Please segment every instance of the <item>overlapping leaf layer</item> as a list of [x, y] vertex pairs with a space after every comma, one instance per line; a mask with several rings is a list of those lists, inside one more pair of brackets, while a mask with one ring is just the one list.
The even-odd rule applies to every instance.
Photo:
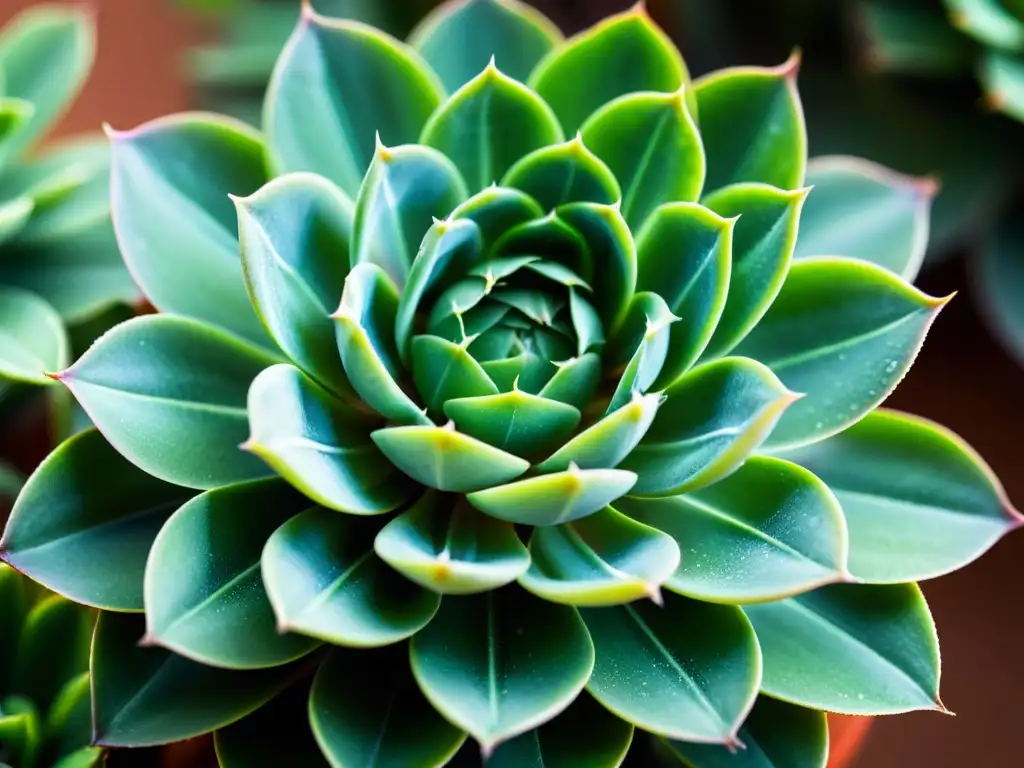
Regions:
[[[907, 371], [943, 303], [909, 285], [925, 243], [929, 190], [859, 161], [809, 169], [795, 58], [774, 69], [730, 68], [692, 83], [679, 53], [640, 5], [570, 39], [518, 0], [472, 0], [442, 6], [404, 44], [362, 23], [324, 18], [307, 9], [273, 72], [261, 132], [210, 114], [180, 114], [112, 135], [114, 223], [124, 258], [159, 314], [122, 322], [58, 376], [97, 425], [61, 445], [26, 484], [0, 546], [6, 561], [71, 599], [103, 609], [91, 648], [96, 743], [121, 746], [155, 745], [214, 731], [222, 766], [245, 766], [277, 754], [282, 765], [437, 766], [483, 756], [489, 766], [613, 766], [652, 747], [690, 766], [823, 766], [827, 753], [824, 710], [869, 715], [938, 708], [939, 658], [934, 627], [916, 581], [969, 563], [1019, 521], [988, 468], [965, 444], [930, 422], [876, 409]], [[275, 728], [288, 723], [287, 755]]]

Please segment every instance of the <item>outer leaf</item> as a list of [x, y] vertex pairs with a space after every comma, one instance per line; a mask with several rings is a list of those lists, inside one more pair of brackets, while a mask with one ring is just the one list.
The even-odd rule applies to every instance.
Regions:
[[829, 752], [829, 737], [827, 720], [825, 713], [791, 705], [761, 695], [738, 733], [738, 739], [745, 747], [737, 751], [719, 746], [673, 741], [668, 744], [674, 755], [686, 765], [695, 768], [825, 768]]
[[104, 756], [103, 750], [96, 747], [85, 747], [70, 754], [63, 756], [59, 761], [54, 764], [53, 768], [98, 768], [102, 763]]
[[[0, 204], [0, 243], [7, 242], [23, 230], [30, 218], [34, 207], [32, 199], [25, 196], [19, 196]], [[11, 115], [11, 105], [4, 104], [4, 100], [0, 100], [0, 126], [4, 120], [16, 119]], [[2, 153], [2, 144], [0, 144], [0, 153]]]
[[891, 714], [923, 709], [944, 710], [938, 699], [939, 651], [934, 625], [920, 589], [912, 584], [875, 586], [833, 585], [785, 601], [744, 608], [757, 633], [764, 656], [763, 692], [792, 703], [844, 714]]
[[549, 526], [565, 523], [592, 515], [629, 491], [636, 482], [636, 474], [618, 469], [579, 469], [573, 464], [566, 471], [540, 475], [504, 485], [499, 485], [468, 494], [467, 499], [473, 506], [491, 516], [521, 525]]
[[281, 364], [266, 369], [254, 380], [248, 394], [248, 411], [252, 434], [243, 447], [264, 459], [274, 470], [311, 499], [332, 509], [350, 514], [369, 515], [385, 513], [396, 508], [411, 495], [412, 489], [405, 479], [382, 455], [370, 438], [370, 433], [381, 421], [337, 400], [293, 366]]
[[842, 510], [827, 486], [811, 473], [783, 460], [753, 456], [731, 475], [699, 491], [664, 499], [620, 499], [614, 506], [634, 519], [669, 534], [686, 554], [666, 586], [685, 595], [712, 602], [749, 603], [782, 598], [846, 578], [847, 535]]
[[435, 220], [446, 216], [467, 197], [466, 186], [454, 164], [442, 154], [431, 148], [412, 144], [389, 149], [379, 145], [358, 193], [350, 255], [352, 267], [367, 262], [379, 265], [402, 290], [424, 237]]
[[794, 251], [802, 206], [809, 190], [786, 192], [763, 184], [740, 184], [717, 191], [704, 200], [703, 204], [723, 217], [739, 217], [733, 230], [732, 259], [726, 305], [711, 340], [704, 352], [705, 359], [729, 353], [758, 323], [782, 288]]
[[401, 651], [390, 648], [372, 651], [335, 649], [317, 672], [309, 703], [310, 724], [321, 750], [334, 768], [381, 768], [394, 765], [411, 765], [438, 768], [448, 763], [465, 739], [465, 734], [448, 722], [434, 709], [417, 688]]
[[339, 304], [349, 264], [340, 255], [348, 252], [352, 225], [352, 202], [322, 177], [311, 174], [292, 174], [272, 181], [250, 197], [234, 199], [238, 214], [243, 270], [256, 311], [268, 332], [282, 350], [304, 370], [325, 386], [342, 395], [351, 393], [337, 350], [334, 327], [329, 315]]
[[[689, 81], [689, 74], [677, 49], [669, 37], [655, 25], [642, 4], [638, 4], [629, 10], [609, 17], [591, 28], [572, 38], [541, 61], [530, 77], [530, 84], [555, 110], [567, 135], [575, 133], [592, 113], [617, 97], [641, 91], [674, 92]], [[695, 112], [695, 102], [690, 100], [688, 106]]]
[[389, 427], [372, 432], [371, 437], [388, 459], [403, 472], [415, 480], [429, 487], [444, 491], [467, 492], [509, 481], [523, 474], [529, 467], [529, 462], [455, 431], [453, 427], [412, 426], [408, 427]]
[[[1024, 121], [1024, 67], [1019, 56], [1011, 56], [995, 51], [988, 51], [982, 63], [979, 74], [979, 78], [986, 92], [990, 104], [1015, 120]], [[1017, 26], [1024, 30], [1024, 21]], [[1024, 31], [1021, 35], [1024, 46]]]
[[375, 135], [390, 146], [414, 142], [430, 114], [442, 102], [443, 88], [423, 60], [408, 47], [383, 32], [357, 21], [325, 18], [313, 12], [311, 4], [304, 4], [300, 21], [277, 61], [268, 89], [263, 115], [273, 163], [281, 171], [309, 171], [319, 173], [334, 181], [348, 196], [355, 197], [374, 153]]
[[1024, 26], [1000, 0], [942, 0], [954, 26], [985, 45], [1012, 50], [1019, 50], [1024, 44]]
[[712, 192], [729, 185], [744, 182], [759, 182], [783, 189], [794, 189], [802, 185], [807, 159], [807, 133], [796, 84], [799, 56], [795, 55], [777, 68], [739, 67], [711, 73], [694, 83], [708, 168], [705, 188]]
[[772, 431], [782, 414], [799, 397], [786, 389], [770, 370], [750, 359], [726, 358], [697, 367], [666, 390], [666, 398], [645, 437], [619, 467], [637, 473], [638, 479], [630, 494], [637, 496], [672, 496], [715, 483], [738, 468]]
[[278, 630], [299, 632], [338, 645], [366, 647], [390, 644], [414, 634], [432, 618], [439, 604], [439, 596], [417, 586], [396, 573], [373, 553], [377, 525], [318, 507], [291, 518], [273, 533], [262, 552], [263, 581], [278, 621]]
[[820, 258], [794, 263], [775, 303], [750, 335], [737, 348], [734, 353], [755, 358], [771, 368], [792, 389], [807, 395], [787, 412], [767, 442], [775, 448], [810, 443], [837, 433], [871, 411], [892, 392], [912, 363], [932, 322], [949, 299], [931, 298], [880, 267], [853, 259]]
[[460, 499], [427, 491], [413, 507], [393, 520], [378, 533], [373, 546], [378, 556], [403, 575], [436, 593], [449, 594], [469, 594], [493, 590], [515, 580], [530, 566], [530, 557], [513, 527], [507, 523], [477, 512]]
[[[470, 192], [476, 193], [498, 181], [515, 162], [532, 151], [564, 141], [564, 136], [557, 118], [547, 104], [528, 88], [499, 70], [492, 59], [490, 64], [462, 87], [430, 117], [419, 142], [439, 150], [452, 160], [468, 184]], [[472, 0], [462, 8], [483, 7], [501, 8], [500, 0]], [[448, 51], [454, 50], [451, 39], [443, 43]]]
[[4, 147], [4, 153], [10, 156], [18, 153], [44, 133], [61, 114], [78, 93], [88, 74], [95, 56], [95, 21], [86, 9], [53, 5], [43, 5], [23, 12], [5, 27], [0, 38], [0, 69], [4, 75], [4, 96], [22, 99], [32, 104], [33, 112], [28, 122]]
[[167, 651], [137, 647], [144, 628], [142, 617], [103, 612], [98, 619], [93, 639], [91, 663], [94, 727], [93, 742], [102, 746], [141, 747], [183, 740], [226, 726], [255, 710], [285, 687], [298, 670], [294, 665], [246, 672], [231, 671], [199, 664]]
[[442, 4], [423, 19], [410, 36], [409, 41], [425, 58], [450, 92], [454, 92], [477, 75], [493, 57], [505, 73], [524, 83], [538, 62], [562, 41], [562, 35], [557, 26], [541, 13], [520, 0], [455, 0]]
[[[309, 681], [293, 686], [258, 709], [235, 723], [216, 731], [214, 740], [219, 768], [272, 768], [283, 765], [294, 765], [303, 768], [329, 768], [329, 764], [313, 737], [308, 712], [310, 688]], [[281, 738], [281, 733], [287, 733], [287, 738]]]
[[181, 507], [162, 528], [154, 543], [147, 562], [144, 589], [147, 625], [146, 645], [160, 645], [203, 664], [233, 669], [254, 669], [278, 666], [305, 655], [318, 644], [300, 635], [278, 633], [260, 574], [260, 557], [269, 536], [288, 519], [308, 505], [308, 501], [280, 480], [274, 479], [220, 488], [203, 494]]
[[807, 185], [813, 188], [801, 212], [800, 231], [793, 259], [825, 255], [841, 255], [873, 262], [910, 281], [916, 278], [927, 250], [931, 203], [938, 190], [935, 180], [907, 177], [872, 162], [853, 157], [830, 156], [814, 158], [808, 166]]
[[651, 291], [660, 296], [678, 321], [671, 325], [667, 355], [653, 387], [660, 388], [670, 384], [695, 363], [709, 342], [726, 305], [731, 267], [734, 219], [724, 219], [700, 205], [689, 203], [670, 203], [655, 209], [637, 236], [637, 289], [642, 292]]
[[258, 343], [268, 344], [266, 333], [257, 320], [241, 277], [235, 211], [228, 194], [243, 196], [253, 193], [267, 181], [262, 138], [242, 123], [214, 115], [189, 113], [154, 120], [128, 132], [107, 131], [111, 139], [111, 206], [118, 243], [129, 270], [154, 306], [163, 311], [179, 313], [225, 328]]
[[71, 367], [59, 375], [99, 429], [121, 455], [151, 475], [171, 483], [199, 489], [212, 488], [269, 473], [260, 460], [237, 449], [247, 434], [246, 391], [260, 370], [277, 360], [229, 335], [186, 318], [153, 314], [128, 320], [105, 335]]
[[632, 230], [637, 231], [659, 205], [680, 201], [697, 201], [703, 186], [705, 171], [705, 158], [700, 134], [684, 100], [684, 93], [682, 89], [673, 94], [644, 92], [628, 94], [609, 103], [593, 114], [582, 126], [581, 133], [586, 144], [612, 171], [623, 189], [622, 214]]
[[17, 288], [0, 286], [0, 377], [27, 384], [44, 385], [49, 383], [45, 373], [62, 369], [67, 363], [70, 353], [68, 341], [60, 316], [44, 301], [33, 294]]
[[621, 196], [621, 189], [614, 175], [601, 160], [584, 145], [581, 136], [570, 141], [541, 148], [522, 158], [511, 167], [500, 182], [502, 186], [512, 187], [525, 193], [538, 202], [544, 211], [550, 211], [561, 205], [578, 202], [586, 202], [609, 205], [617, 202]]
[[546, 600], [574, 605], [601, 606], [622, 604], [647, 597], [660, 602], [660, 587], [678, 567], [680, 558], [679, 548], [672, 538], [650, 527], [637, 523], [612, 509], [606, 508], [584, 519], [562, 525], [536, 527], [530, 539], [531, 567], [519, 580], [522, 586]]
[[876, 583], [896, 583], [932, 578], [962, 567], [982, 554], [1004, 534], [1022, 524], [1020, 515], [1010, 504], [998, 479], [980, 456], [959, 437], [939, 425], [916, 416], [880, 409], [832, 438], [785, 454], [787, 458], [809, 468], [835, 492], [844, 512], [850, 534], [850, 570], [857, 578]]
[[584, 687], [594, 665], [594, 647], [576, 609], [539, 600], [513, 585], [500, 591], [477, 596], [445, 598], [435, 620], [413, 638], [411, 645], [412, 670], [421, 689], [438, 711], [479, 741], [485, 753], [491, 752], [496, 745], [544, 723], [568, 707]]
[[753, 630], [738, 607], [712, 605], [666, 594], [664, 607], [645, 602], [613, 608], [581, 609], [597, 652], [595, 668], [587, 688], [596, 699], [618, 716], [652, 733], [688, 741], [735, 744], [737, 732], [754, 701], [761, 678], [761, 656]]
[[51, 595], [35, 605], [28, 613], [21, 628], [14, 662], [11, 688], [29, 699], [40, 712], [46, 712], [57, 697], [68, 680], [88, 670], [89, 646], [93, 615], [82, 607], [60, 596]]
[[74, 600], [107, 610], [141, 611], [143, 607], [142, 581], [146, 559], [155, 536], [173, 510], [193, 496], [195, 492], [163, 482], [147, 474], [119, 455], [95, 429], [88, 429], [64, 442], [37, 468], [17, 502], [0, 541], [3, 560], [48, 588]]
[[521, 768], [525, 766], [543, 765], [547, 768], [617, 768], [625, 758], [633, 738], [633, 726], [614, 716], [586, 693], [582, 693], [562, 714], [544, 725], [499, 746], [487, 763], [487, 768]]
[[[45, 717], [45, 731], [47, 739], [51, 740], [50, 752], [60, 754], [79, 749], [91, 741], [91, 724], [90, 680], [88, 671], [84, 671], [64, 683]], [[93, 622], [90, 622], [86, 636], [86, 641], [91, 640]], [[88, 664], [87, 653], [85, 663]]]

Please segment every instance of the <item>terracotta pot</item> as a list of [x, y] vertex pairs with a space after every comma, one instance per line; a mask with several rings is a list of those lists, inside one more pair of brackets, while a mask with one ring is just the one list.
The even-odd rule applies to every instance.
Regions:
[[873, 722], [873, 718], [869, 717], [846, 716], [840, 715], [829, 715], [830, 754], [828, 768], [851, 768], [862, 749], [864, 741]]

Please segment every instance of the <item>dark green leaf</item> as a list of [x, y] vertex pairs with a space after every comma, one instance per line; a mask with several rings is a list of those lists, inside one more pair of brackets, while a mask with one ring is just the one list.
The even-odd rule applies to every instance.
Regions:
[[410, 44], [419, 51], [438, 74], [448, 90], [454, 92], [478, 74], [493, 57], [504, 73], [524, 83], [538, 62], [562, 41], [562, 36], [556, 25], [528, 4], [519, 0], [469, 0], [465, 2], [445, 2], [420, 22], [409, 38]]
[[51, 383], [45, 373], [59, 371], [67, 364], [70, 353], [67, 336], [61, 318], [51, 306], [35, 295], [19, 288], [0, 286], [0, 379], [7, 379], [27, 384], [44, 385]]
[[465, 740], [465, 734], [444, 719], [431, 705], [417, 688], [401, 646], [370, 651], [335, 649], [317, 672], [309, 703], [310, 723], [318, 744], [334, 768], [384, 768], [388, 766], [441, 766], [447, 764]]
[[158, 534], [147, 561], [144, 587], [147, 627], [145, 645], [159, 645], [203, 664], [231, 669], [255, 669], [283, 665], [310, 652], [318, 643], [299, 635], [279, 632], [261, 577], [260, 560], [265, 544], [275, 530], [310, 503], [281, 480], [272, 479], [220, 488], [200, 495], [174, 513]]
[[131, 319], [110, 331], [60, 377], [117, 451], [151, 475], [172, 483], [202, 490], [269, 474], [268, 468], [257, 458], [238, 449], [247, 436], [246, 393], [251, 382], [262, 369], [278, 360], [226, 333], [186, 318], [169, 315], [149, 315]]
[[243, 282], [237, 235], [236, 213], [228, 194], [243, 196], [253, 193], [267, 181], [262, 138], [242, 123], [213, 115], [188, 113], [155, 120], [124, 133], [107, 129], [111, 139], [111, 206], [120, 251], [131, 273], [154, 306], [163, 311], [177, 313], [217, 325], [265, 346], [270, 343], [254, 312]]
[[23, 622], [28, 611], [29, 603], [26, 587], [30, 582], [11, 567], [5, 564], [0, 564], [0, 685], [3, 691], [10, 690], [11, 678], [16, 671], [15, 664], [19, 637]]
[[269, 141], [273, 162], [279, 171], [309, 171], [319, 173], [334, 181], [347, 195], [355, 197], [373, 156], [375, 135], [390, 146], [415, 142], [428, 117], [442, 101], [443, 91], [440, 83], [415, 51], [381, 31], [359, 22], [321, 17], [306, 3], [297, 27], [277, 61], [268, 89], [264, 111], [264, 126]]
[[526, 194], [514, 189], [496, 186], [487, 188], [477, 193], [461, 204], [451, 213], [451, 220], [469, 219], [478, 226], [481, 238], [481, 254], [489, 258], [491, 248], [506, 231], [529, 221], [542, 218], [544, 213], [540, 206]]
[[766, 443], [774, 448], [807, 444], [835, 434], [873, 410], [891, 393], [913, 362], [934, 319], [948, 300], [930, 297], [881, 267], [854, 259], [818, 258], [799, 261], [791, 267], [782, 291], [762, 320], [736, 349], [735, 354], [755, 358], [772, 369], [791, 390], [807, 395], [789, 409]]
[[89, 610], [60, 596], [52, 595], [35, 605], [28, 613], [20, 632], [13, 670], [11, 689], [31, 700], [40, 712], [47, 712], [67, 681], [88, 669], [89, 645], [94, 616]]
[[613, 366], [613, 371], [619, 371], [618, 365], [625, 363], [620, 377], [605, 412], [611, 414], [650, 390], [659, 377], [668, 356], [671, 328], [679, 319], [671, 311], [659, 294], [652, 292], [642, 292], [634, 295], [621, 327], [613, 340], [606, 364]]
[[596, 648], [596, 662], [587, 689], [598, 701], [624, 720], [652, 733], [681, 740], [720, 743], [735, 743], [736, 735], [757, 694], [761, 678], [761, 656], [753, 629], [739, 608], [704, 603], [666, 593], [664, 607], [645, 601], [621, 607], [580, 609]]
[[538, 202], [544, 211], [550, 211], [561, 205], [578, 202], [586, 202], [609, 205], [617, 202], [621, 196], [621, 190], [615, 177], [603, 162], [586, 147], [578, 135], [570, 141], [541, 148], [525, 156], [511, 167], [500, 182], [502, 186], [513, 187], [525, 193]]
[[766, 694], [792, 703], [843, 714], [880, 715], [926, 709], [945, 711], [938, 699], [939, 669], [939, 649], [934, 625], [920, 589], [912, 584], [870, 586], [841, 584], [826, 587], [780, 602], [745, 607], [747, 614], [753, 624], [764, 655], [764, 676], [762, 688]]
[[397, 470], [388, 463], [369, 437], [381, 421], [336, 399], [293, 366], [280, 364], [266, 369], [257, 376], [249, 390], [248, 409], [251, 434], [243, 447], [266, 460], [268, 465], [311, 499], [332, 509], [349, 514], [368, 515], [385, 513], [396, 508], [411, 495], [412, 489]]
[[973, 272], [974, 284], [979, 295], [978, 308], [989, 330], [1019, 365], [1024, 365], [1024, 307], [1020, 300], [1024, 286], [1024, 260], [1020, 259], [1020, 249], [1024, 239], [1024, 225], [1013, 210], [1008, 211], [984, 240], [983, 248], [967, 263]]
[[378, 529], [374, 523], [321, 508], [314, 508], [291, 518], [272, 534], [262, 552], [262, 578], [281, 631], [297, 632], [339, 645], [366, 647], [391, 644], [414, 634], [432, 618], [439, 604], [439, 597], [400, 576], [374, 554], [374, 539]]
[[422, 335], [412, 338], [411, 361], [414, 381], [422, 399], [430, 413], [437, 415], [443, 414], [446, 403], [452, 399], [492, 396], [498, 394], [498, 389], [481, 366], [468, 351], [466, 343], [458, 344], [436, 336]]
[[435, 619], [411, 640], [412, 670], [422, 691], [439, 712], [479, 741], [486, 755], [498, 744], [546, 722], [569, 706], [582, 690], [594, 667], [594, 647], [576, 609], [542, 601], [514, 585], [478, 596], [445, 598]]
[[3, 559], [45, 586], [76, 601], [108, 610], [141, 611], [143, 607], [142, 583], [146, 559], [155, 536], [172, 512], [195, 494], [190, 490], [163, 482], [147, 474], [118, 454], [95, 429], [86, 430], [63, 443], [37, 468], [17, 502], [0, 541]]
[[93, 640], [90, 668], [92, 676], [94, 729], [93, 743], [101, 746], [140, 747], [180, 741], [224, 727], [255, 710], [287, 686], [300, 670], [294, 665], [261, 670], [235, 671], [206, 666], [161, 649], [139, 648], [138, 643], [144, 632], [143, 617], [102, 612], [97, 622]]
[[581, 420], [581, 412], [576, 408], [556, 400], [527, 393], [517, 389], [502, 394], [448, 400], [444, 405], [444, 413], [453, 420], [459, 430], [492, 446], [519, 456], [540, 456], [554, 449], [570, 436]]
[[[84, 671], [65, 682], [46, 715], [45, 730], [46, 736], [50, 743], [49, 751], [61, 754], [74, 751], [89, 744], [91, 740], [91, 700], [90, 679], [88, 671]], [[91, 638], [91, 625], [85, 639], [87, 643]]]

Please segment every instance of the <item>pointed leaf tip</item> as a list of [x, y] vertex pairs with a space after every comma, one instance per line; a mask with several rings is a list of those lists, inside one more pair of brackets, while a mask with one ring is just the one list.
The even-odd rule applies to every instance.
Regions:
[[795, 83], [799, 73], [802, 63], [802, 49], [798, 46], [794, 46], [788, 59], [776, 68], [776, 72], [788, 81]]

